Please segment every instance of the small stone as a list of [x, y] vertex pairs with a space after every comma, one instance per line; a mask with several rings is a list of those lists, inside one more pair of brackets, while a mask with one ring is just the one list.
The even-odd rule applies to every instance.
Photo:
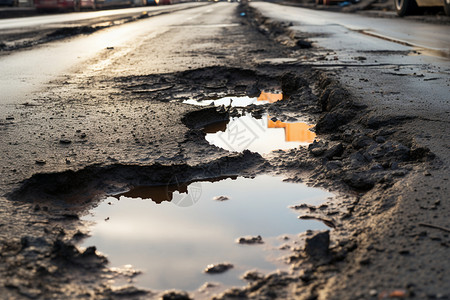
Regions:
[[45, 165], [46, 163], [46, 161], [44, 160], [37, 160], [36, 159], [35, 164], [40, 165]]
[[329, 231], [323, 231], [316, 234], [309, 238], [306, 238], [305, 245], [305, 252], [310, 256], [316, 258], [322, 258], [328, 256], [329, 249], [330, 239]]
[[62, 139], [58, 142], [61, 144], [65, 144], [65, 145], [73, 143], [72, 142], [72, 141], [68, 139]]
[[264, 242], [261, 236], [259, 235], [255, 237], [250, 236], [246, 237], [240, 237], [237, 242], [240, 244], [260, 244], [264, 243]]
[[220, 263], [218, 264], [211, 264], [207, 266], [204, 270], [205, 273], [212, 274], [217, 274], [222, 273], [234, 267], [232, 264], [228, 263]]
[[231, 199], [227, 196], [221, 195], [223, 196], [217, 196], [213, 197], [213, 200], [218, 201], [226, 201]]
[[166, 291], [162, 294], [161, 299], [164, 300], [190, 300], [193, 298], [190, 298], [188, 293], [183, 291]]

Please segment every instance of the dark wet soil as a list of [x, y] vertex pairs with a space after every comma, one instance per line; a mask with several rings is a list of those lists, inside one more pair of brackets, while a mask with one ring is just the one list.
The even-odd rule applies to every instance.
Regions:
[[[185, 182], [220, 176], [280, 173], [289, 176], [289, 180], [326, 188], [340, 194], [338, 198], [318, 206], [295, 206], [303, 217], [322, 220], [332, 231], [300, 233], [288, 259], [292, 270], [267, 275], [248, 273], [248, 287], [225, 291], [217, 299], [376, 299], [388, 295], [400, 295], [405, 298], [430, 299], [450, 297], [448, 258], [448, 203], [444, 201], [448, 192], [448, 155], [438, 147], [434, 148], [415, 136], [413, 129], [430, 124], [413, 116], [396, 115], [388, 118], [373, 107], [362, 105], [349, 89], [343, 88], [335, 76], [295, 64], [263, 64], [231, 65], [211, 66], [185, 71], [154, 75], [117, 77], [95, 76], [80, 81], [69, 77], [62, 88], [53, 90], [33, 105], [26, 105], [0, 123], [2, 173], [0, 205], [0, 289], [5, 298], [56, 299], [90, 298], [111, 299], [143, 299], [157, 296], [154, 292], [130, 286], [115, 288], [108, 284], [108, 279], [131, 279], [138, 274], [128, 270], [109, 269], [106, 258], [93, 247], [81, 251], [73, 245], [86, 237], [87, 226], [80, 218], [106, 194], [120, 193], [132, 186], [168, 184], [176, 174]], [[187, 99], [202, 99], [223, 94], [259, 94], [263, 89], [280, 88], [287, 99], [263, 106], [247, 107], [246, 111], [254, 115], [273, 114], [282, 121], [305, 118], [316, 123], [315, 131], [320, 139], [307, 147], [275, 152], [264, 158], [248, 151], [233, 154], [208, 144], [203, 129], [206, 125], [227, 120], [238, 113], [232, 108], [198, 107], [182, 104]], [[254, 55], [305, 53], [314, 54], [314, 50], [306, 49], [300, 41], [288, 38], [282, 25], [260, 19], [256, 13], [241, 6], [236, 13], [246, 12], [248, 16], [247, 38], [268, 44], [260, 50], [250, 49]], [[188, 295], [180, 291], [167, 291], [162, 299], [188, 299]], [[69, 92], [71, 88], [82, 92], [75, 95]]]

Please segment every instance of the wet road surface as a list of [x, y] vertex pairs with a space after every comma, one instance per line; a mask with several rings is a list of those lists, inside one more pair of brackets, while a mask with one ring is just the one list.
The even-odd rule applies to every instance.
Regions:
[[[1, 56], [2, 88], [11, 96], [2, 99], [0, 118], [0, 165], [2, 173], [0, 205], [1, 223], [0, 287], [6, 296], [28, 295], [32, 298], [130, 298], [157, 296], [133, 289], [120, 290], [110, 289], [110, 280], [116, 278], [91, 248], [82, 253], [70, 246], [76, 237], [85, 237], [90, 231], [80, 219], [101, 202], [101, 197], [144, 185], [169, 185], [174, 172], [188, 182], [209, 175], [239, 174], [251, 177], [260, 172], [293, 172], [293, 181], [325, 182], [327, 187], [348, 183], [357, 199], [344, 195], [342, 208], [333, 201], [319, 207], [297, 205], [306, 217], [326, 221], [333, 229], [333, 239], [344, 237], [343, 242], [336, 240], [336, 264], [320, 266], [316, 270], [302, 264], [303, 248], [292, 237], [292, 246], [295, 251], [294, 265], [305, 277], [286, 278], [279, 274], [256, 284], [261, 288], [255, 292], [253, 288], [245, 293], [255, 299], [291, 296], [293, 290], [313, 299], [324, 291], [326, 299], [347, 299], [350, 292], [334, 293], [339, 288], [359, 289], [350, 293], [359, 299], [382, 295], [383, 288], [413, 287], [419, 298], [432, 293], [448, 293], [444, 282], [449, 270], [441, 260], [448, 251], [447, 237], [435, 232], [423, 235], [418, 222], [446, 225], [445, 201], [437, 203], [448, 188], [439, 182], [438, 165], [429, 172], [424, 161], [429, 158], [427, 148], [414, 148], [412, 141], [422, 141], [444, 160], [448, 158], [443, 140], [448, 140], [444, 88], [448, 75], [445, 58], [417, 55], [411, 47], [378, 39], [352, 31], [352, 38], [340, 38], [351, 33], [343, 26], [331, 26], [329, 41], [318, 35], [316, 49], [288, 51], [243, 23], [236, 4], [220, 3], [214, 5], [153, 17], [56, 42], [52, 42]], [[267, 159], [253, 153], [236, 154], [210, 145], [201, 129], [206, 119], [223, 120], [233, 110], [216, 114], [181, 102], [191, 99], [199, 100], [232, 92], [255, 95], [263, 89], [279, 90], [282, 76], [289, 69], [288, 83], [298, 80], [301, 92], [270, 106], [270, 116], [302, 118], [300, 109], [327, 117], [331, 115], [317, 108], [318, 96], [311, 94], [313, 73], [302, 67], [301, 62], [319, 70], [331, 71], [367, 104], [344, 108], [365, 115], [347, 124], [333, 123], [334, 130], [329, 142], [325, 133], [310, 149], [304, 147], [275, 153]], [[371, 118], [371, 114], [417, 118], [402, 129], [386, 121], [390, 128], [368, 128], [364, 122]], [[424, 178], [430, 186], [440, 185], [430, 193], [422, 184]], [[410, 265], [427, 274], [411, 275]], [[425, 277], [436, 270], [442, 273], [440, 278]], [[327, 257], [329, 248], [327, 244], [318, 249]], [[131, 270], [124, 278], [131, 281], [136, 274]], [[417, 89], [425, 82], [429, 82], [428, 90]], [[253, 108], [253, 112], [263, 116], [263, 109]], [[295, 64], [278, 64], [286, 58]], [[286, 125], [272, 119], [274, 127]], [[2, 196], [18, 186], [15, 193]], [[425, 256], [432, 247], [434, 256]], [[332, 285], [330, 289], [322, 289], [325, 283]], [[36, 66], [28, 72], [27, 64]], [[367, 45], [362, 48], [361, 35]], [[361, 47], [347, 47], [359, 43]], [[423, 129], [416, 125], [422, 121]]]
[[430, 115], [449, 120], [450, 62], [450, 26], [429, 24], [397, 18], [375, 18], [352, 14], [320, 11], [285, 6], [262, 2], [252, 2], [250, 5], [260, 10], [262, 14], [275, 20], [293, 24], [289, 28], [300, 36], [306, 33], [312, 36], [309, 39], [313, 44], [322, 49], [322, 57], [305, 63], [321, 69], [337, 70], [341, 81], [348, 86], [367, 103], [378, 103], [386, 106], [385, 115], [401, 113], [407, 115], [418, 115], [427, 119]]
[[[341, 28], [346, 30], [345, 35], [355, 31], [364, 34], [390, 40], [399, 44], [408, 45], [412, 47], [423, 48], [441, 52], [448, 57], [450, 54], [450, 44], [449, 25], [440, 25], [430, 24], [398, 18], [378, 18], [370, 17], [354, 14], [320, 11], [295, 7], [284, 6], [263, 2], [255, 2], [251, 5], [257, 8], [264, 14], [276, 20], [280, 20], [293, 22], [293, 26], [300, 26], [301, 30], [309, 32], [332, 34], [343, 30]], [[364, 37], [360, 37], [359, 42], [359, 47], [365, 47], [372, 44], [368, 44]], [[334, 49], [340, 47], [339, 42], [329, 49]]]
[[73, 22], [94, 19], [100, 19], [106, 17], [116, 16], [137, 15], [152, 12], [168, 12], [180, 9], [191, 7], [202, 5], [198, 3], [188, 3], [186, 4], [181, 4], [173, 6], [144, 7], [140, 7], [123, 9], [107, 10], [88, 12], [81, 12], [50, 15], [8, 19], [0, 20], [0, 30], [22, 29], [23, 30], [32, 27], [53, 26], [57, 26], [62, 23]]
[[[143, 40], [162, 35], [173, 26], [181, 26], [193, 19], [205, 14], [210, 14], [212, 10], [206, 7], [200, 7], [193, 10], [180, 11], [159, 17], [155, 17], [125, 24], [116, 28], [111, 28], [89, 35], [83, 35], [72, 38], [68, 41], [61, 41], [35, 47], [31, 50], [14, 52], [0, 58], [0, 88], [2, 92], [0, 99], [0, 104], [11, 104], [29, 101], [33, 92], [42, 90], [49, 81], [70, 73], [82, 70], [98, 70], [107, 68], [115, 59], [131, 53], [142, 44]], [[93, 18], [109, 13], [108, 12], [97, 12], [81, 13], [80, 17], [76, 14], [61, 15], [54, 17], [43, 17], [18, 19], [23, 24], [30, 26], [34, 24], [84, 18]], [[195, 6], [199, 4], [190, 4], [186, 7]], [[111, 11], [116, 14], [123, 10]], [[137, 11], [145, 11], [142, 7]], [[9, 24], [10, 19], [3, 22]]]

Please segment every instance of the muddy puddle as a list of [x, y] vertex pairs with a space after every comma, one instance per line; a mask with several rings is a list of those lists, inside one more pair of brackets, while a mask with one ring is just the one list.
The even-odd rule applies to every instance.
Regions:
[[254, 118], [249, 114], [239, 117], [233, 118], [229, 121], [216, 123], [205, 126], [204, 131], [206, 134], [206, 139], [209, 143], [229, 151], [241, 152], [245, 149], [262, 154], [266, 154], [275, 150], [285, 150], [308, 145], [314, 141], [316, 134], [310, 130], [314, 126], [309, 124], [301, 122], [288, 123], [277, 120], [268, 115], [264, 115], [259, 119]]
[[240, 107], [244, 107], [252, 105], [262, 105], [270, 103], [273, 103], [277, 101], [282, 100], [283, 96], [281, 93], [263, 92], [257, 97], [241, 96], [234, 96], [218, 97], [205, 100], [200, 100], [198, 101], [191, 99], [183, 101], [184, 104], [189, 104], [202, 106], [206, 106], [210, 105], [219, 106], [223, 105], [225, 106]]
[[[195, 182], [180, 185], [153, 187], [140, 187], [120, 196], [107, 198], [84, 219], [92, 222], [91, 236], [82, 242], [82, 247], [95, 245], [99, 251], [108, 256], [111, 267], [122, 268], [133, 268], [143, 272], [132, 280], [135, 285], [155, 290], [178, 289], [193, 291], [208, 282], [214, 282], [217, 289], [245, 285], [240, 278], [247, 270], [258, 270], [264, 273], [286, 267], [279, 257], [288, 253], [278, 249], [285, 241], [281, 236], [294, 235], [307, 230], [326, 229], [325, 225], [318, 221], [298, 219], [296, 213], [290, 206], [303, 203], [317, 205], [331, 195], [327, 192], [300, 184], [282, 182], [282, 178], [263, 175], [253, 179], [241, 177], [215, 180], [214, 182]], [[222, 273], [212, 274], [203, 272], [209, 264], [230, 263], [234, 267]], [[247, 236], [256, 237], [261, 236], [262, 242], [257, 238], [257, 243], [251, 244], [238, 242], [240, 238]], [[112, 284], [120, 285], [124, 283], [116, 282]]]

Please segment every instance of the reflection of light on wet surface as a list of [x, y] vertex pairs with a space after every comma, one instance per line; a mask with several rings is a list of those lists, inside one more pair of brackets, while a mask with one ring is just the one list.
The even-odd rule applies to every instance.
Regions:
[[269, 103], [273, 103], [279, 101], [283, 99], [283, 94], [281, 93], [277, 93], [261, 92], [260, 96], [257, 99], [257, 101], [265, 101]]
[[207, 131], [206, 140], [212, 144], [227, 150], [240, 152], [246, 149], [263, 154], [268, 153], [271, 151], [281, 149], [285, 150], [295, 148], [301, 145], [307, 145], [313, 142], [316, 135], [309, 129], [314, 126], [301, 122], [293, 123], [289, 123], [278, 121], [271, 121], [269, 115], [260, 119], [256, 119], [249, 115], [231, 119], [226, 127], [225, 131], [220, 131], [213, 133]]
[[223, 105], [227, 106], [238, 107], [243, 107], [248, 106], [253, 104], [256, 105], [261, 105], [278, 101], [283, 97], [281, 93], [277, 93], [261, 92], [260, 96], [256, 97], [240, 96], [229, 96], [217, 99], [203, 100], [198, 101], [191, 99], [183, 101], [183, 103], [188, 104], [204, 106], [210, 105], [219, 106]]
[[228, 106], [231, 104], [231, 106], [236, 107], [241, 107], [248, 106], [252, 104], [258, 105], [262, 104], [266, 104], [268, 102], [259, 102], [256, 97], [252, 97], [243, 96], [239, 97], [225, 97], [215, 100], [203, 100], [199, 101], [193, 100], [192, 99], [183, 101], [183, 103], [188, 104], [204, 106], [210, 105], [219, 106], [223, 105]]
[[[317, 204], [323, 201], [329, 194], [323, 191], [298, 184], [282, 182], [280, 178], [263, 175], [254, 179], [238, 178], [234, 180], [228, 179], [213, 183], [207, 182], [196, 182], [196, 194], [191, 196], [195, 200], [191, 206], [181, 207], [170, 202], [156, 204], [152, 201], [120, 196], [120, 200], [110, 197], [93, 210], [92, 215], [86, 218], [98, 222], [92, 229], [92, 236], [83, 242], [83, 246], [95, 245], [100, 252], [107, 254], [113, 268], [129, 264], [144, 272], [136, 278], [136, 285], [153, 289], [168, 289], [173, 288], [189, 290], [195, 290], [205, 282], [220, 282], [224, 285], [244, 285], [239, 278], [245, 271], [256, 268], [267, 272], [283, 266], [269, 258], [283, 254], [274, 249], [282, 242], [276, 238], [283, 234], [296, 234], [309, 229], [325, 229], [321, 222], [299, 220], [289, 206], [301, 203]], [[234, 264], [234, 268], [222, 274], [210, 275], [201, 272], [209, 263], [228, 262]], [[257, 245], [238, 245], [235, 239], [247, 235], [261, 235], [266, 243]], [[173, 192], [173, 198], [185, 198], [191, 191], [188, 185], [186, 193]], [[217, 195], [227, 195], [231, 200], [223, 201], [212, 200]]]
[[268, 128], [285, 128], [285, 142], [298, 142], [304, 144], [309, 144], [313, 142], [317, 134], [309, 130], [315, 126], [309, 124], [300, 122], [294, 123], [290, 123], [282, 122], [278, 120], [273, 122], [268, 115]]

